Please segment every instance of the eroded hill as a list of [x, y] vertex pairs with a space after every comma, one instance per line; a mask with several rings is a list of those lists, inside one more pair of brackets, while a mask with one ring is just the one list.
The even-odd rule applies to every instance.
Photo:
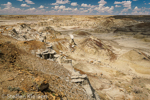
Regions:
[[[148, 16], [53, 16], [42, 15], [40, 16], [22, 16], [16, 15], [14, 16], [0, 16], [0, 65], [1, 69], [0, 70], [1, 74], [0, 81], [1, 84], [0, 93], [7, 97], [7, 94], [16, 94], [23, 95], [31, 93], [43, 95], [43, 91], [48, 97], [49, 100], [55, 99], [58, 100], [76, 100], [100, 100], [98, 99], [107, 100], [142, 100], [140, 99], [149, 100], [150, 96], [150, 87], [149, 85], [150, 81], [149, 76], [150, 68], [150, 53], [149, 32], [150, 34]], [[44, 90], [44, 87], [48, 87], [48, 89]], [[41, 85], [45, 83], [45, 86]]]

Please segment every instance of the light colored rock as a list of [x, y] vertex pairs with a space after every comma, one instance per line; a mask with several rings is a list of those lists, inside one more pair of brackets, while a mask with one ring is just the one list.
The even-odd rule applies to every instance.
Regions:
[[50, 53], [48, 51], [50, 50], [47, 49], [42, 52], [44, 53]]
[[56, 53], [55, 50], [52, 50], [48, 53], [52, 54]]
[[81, 75], [79, 71], [74, 71], [73, 73], [72, 71], [72, 76], [74, 75], [78, 75], [76, 76]]
[[86, 90], [87, 94], [91, 97], [93, 97], [93, 92], [89, 84], [81, 86]]
[[48, 59], [49, 58], [49, 54], [47, 53], [42, 53], [42, 58], [44, 59]]
[[76, 83], [78, 83], [79, 81], [79, 83], [84, 81], [84, 79], [72, 79], [71, 82]]
[[31, 39], [27, 39], [27, 41], [33, 41], [35, 39], [29, 38]]
[[83, 79], [87, 77], [86, 73], [85, 75], [75, 76], [71, 76], [72, 79], [82, 78]]
[[53, 56], [55, 57], [56, 58], [57, 58], [61, 55], [57, 54]]
[[124, 95], [116, 95], [114, 98], [114, 100], [126, 100]]

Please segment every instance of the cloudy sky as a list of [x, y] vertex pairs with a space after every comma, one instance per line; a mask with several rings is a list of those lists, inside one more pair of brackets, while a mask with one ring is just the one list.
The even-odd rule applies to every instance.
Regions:
[[47, 15], [150, 15], [150, 0], [116, 0], [118, 1], [112, 0], [0, 0], [0, 15], [44, 15], [42, 14]]

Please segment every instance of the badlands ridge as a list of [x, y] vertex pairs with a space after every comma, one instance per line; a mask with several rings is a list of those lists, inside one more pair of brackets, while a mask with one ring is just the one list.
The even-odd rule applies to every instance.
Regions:
[[[51, 15], [0, 15], [0, 86], [0, 98], [7, 99], [7, 94], [15, 95], [17, 93], [21, 96], [28, 94], [36, 95], [35, 94], [41, 95], [46, 94], [48, 100], [150, 100], [150, 20], [150, 16], [93, 16], [95, 15], [87, 16], [80, 16], [70, 15], [66, 16], [60, 15], [61, 16]], [[44, 100], [37, 96], [36, 100]]]

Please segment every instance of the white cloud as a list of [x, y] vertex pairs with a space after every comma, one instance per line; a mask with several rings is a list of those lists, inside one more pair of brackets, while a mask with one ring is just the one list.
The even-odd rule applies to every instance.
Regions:
[[61, 5], [62, 6], [58, 6], [52, 7], [52, 8], [57, 10], [58, 12], [67, 11], [78, 11], [78, 8], [69, 8], [71, 7], [66, 8], [65, 6]]
[[76, 11], [79, 9], [76, 8], [72, 10]]
[[[0, 8], [0, 14], [50, 14], [50, 15], [54, 14], [58, 15], [63, 14], [61, 15], [70, 14], [82, 14], [80, 15], [87, 14], [108, 14], [106, 13], [115, 14], [131, 14], [140, 15], [146, 14], [144, 15], [150, 14], [150, 8], [139, 8], [136, 6], [135, 8], [131, 9], [131, 7], [132, 1], [136, 1], [137, 0], [128, 1], [124, 0], [120, 2], [114, 1], [115, 6], [107, 6], [106, 4], [108, 3], [104, 0], [99, 0], [98, 5], [94, 5], [82, 3], [81, 6], [82, 7], [76, 8], [79, 4], [76, 3], [78, 2], [72, 2], [69, 5], [73, 7], [67, 7], [63, 5], [70, 2], [69, 0], [56, 0], [56, 5], [52, 7], [54, 9], [49, 11], [48, 11], [47, 7], [42, 6], [44, 5], [40, 5], [40, 7], [34, 8], [25, 9], [23, 8], [18, 8], [12, 7], [12, 3], [10, 2], [5, 3], [7, 4], [0, 4], [6, 7], [4, 9]], [[35, 4], [31, 1], [33, 0], [15, 0], [18, 1], [24, 1], [28, 3], [24, 4], [26, 3], [21, 4], [21, 7], [30, 7], [29, 3], [30, 4]], [[115, 7], [122, 7], [122, 6], [124, 7], [121, 12], [113, 12], [114, 8]], [[42, 8], [43, 9], [38, 9], [38, 8]], [[58, 5], [61, 4], [63, 4], [62, 5]], [[130, 10], [131, 12], [128, 11]], [[49, 8], [51, 8], [50, 6]]]
[[107, 10], [108, 13], [112, 13], [114, 9], [114, 6], [110, 6], [112, 7]]
[[24, 1], [28, 3], [26, 4], [35, 4], [35, 3], [29, 0], [26, 0]]
[[114, 6], [108, 7], [107, 5], [106, 8], [103, 4], [99, 4], [99, 7], [95, 7], [94, 11], [95, 10], [97, 10], [99, 13], [103, 12], [104, 13], [105, 12], [112, 13], [114, 8]]
[[106, 7], [104, 6], [107, 2], [103, 0], [102, 0], [98, 2], [99, 4], [99, 6], [94, 8], [94, 10], [98, 11], [98, 13], [103, 13], [107, 12], [108, 13], [112, 13], [114, 9], [114, 6], [108, 7], [107, 5]]
[[120, 7], [122, 6], [116, 5], [114, 6], [116, 7]]
[[99, 4], [99, 9], [100, 9], [105, 6], [103, 4]]
[[136, 12], [142, 10], [136, 6], [133, 11], [135, 11]]
[[7, 2], [7, 4], [1, 4], [5, 6], [5, 8], [9, 8], [8, 9], [12, 7], [12, 3], [11, 2]]
[[56, 3], [52, 3], [51, 5], [57, 5], [62, 4], [66, 4], [70, 2], [69, 0], [56, 0]]
[[150, 4], [150, 3], [149, 2], [149, 4]]
[[78, 8], [69, 8], [71, 7], [66, 8], [66, 6], [62, 5], [60, 6], [56, 6], [51, 8], [58, 10], [57, 11], [59, 12], [68, 11], [78, 11]]
[[88, 9], [89, 13], [90, 13], [94, 10], [91, 8]]
[[71, 8], [67, 7], [69, 8], [62, 9], [68, 11], [73, 9]]
[[54, 9], [59, 9], [59, 6], [55, 6]]
[[105, 5], [107, 2], [105, 0], [101, 0], [97, 3]]
[[44, 6], [42, 5], [38, 8], [44, 8]]
[[132, 1], [125, 1], [119, 2], [115, 1], [114, 4], [122, 4], [123, 6], [129, 8], [127, 9], [131, 9], [131, 5]]
[[77, 2], [73, 2], [72, 1], [71, 6], [77, 6], [78, 5]]
[[83, 10], [84, 11], [81, 11], [85, 13], [89, 11], [87, 10]]
[[62, 5], [58, 8], [61, 9], [65, 9], [65, 6]]
[[121, 4], [125, 7], [127, 7], [123, 9], [120, 14], [124, 13], [122, 12], [127, 12], [130, 8], [131, 10], [131, 5], [132, 1], [125, 1], [119, 2], [115, 1], [114, 4]]
[[80, 10], [84, 10], [84, 8], [80, 8]]
[[88, 7], [88, 5], [83, 3], [80, 5], [83, 7]]
[[27, 15], [32, 15], [30, 14], [35, 15], [40, 15], [38, 14], [48, 15], [71, 15], [69, 14], [76, 15], [80, 15], [78, 14], [83, 15], [87, 14], [88, 13], [84, 13], [80, 11], [76, 8], [69, 8], [69, 7], [62, 10], [56, 10], [58, 11], [54, 10], [47, 11], [44, 9], [34, 9], [36, 8], [23, 9], [12, 7], [10, 8], [12, 9], [0, 9], [0, 13], [4, 15], [9, 15], [7, 14], [12, 15], [24, 15], [22, 14]]
[[25, 4], [21, 4], [21, 7], [31, 7], [29, 5]]
[[[71, 15], [69, 14], [76, 15], [80, 15], [99, 14], [97, 15], [101, 14], [102, 10], [101, 12], [92, 13], [94, 12], [90, 13], [90, 10], [92, 10], [92, 8], [88, 8], [87, 10], [87, 8], [83, 8], [82, 11], [76, 8], [65, 8], [65, 10], [56, 10], [58, 11], [54, 10], [47, 11], [44, 9], [34, 9], [36, 8], [23, 9], [12, 7], [10, 8], [12, 9], [7, 9], [3, 8], [5, 9], [0, 9], [0, 13], [4, 15], [24, 15], [22, 14], [27, 15], [32, 15], [30, 14], [35, 15], [40, 15], [38, 14], [48, 15]], [[150, 15], [150, 13], [149, 8], [141, 8], [140, 7], [141, 11], [135, 12], [130, 12], [132, 13], [126, 12], [127, 13], [122, 13], [123, 15], [127, 14], [126, 15], [130, 14], [131, 16], [131, 14], [136, 15]], [[113, 7], [107, 7], [103, 6], [102, 9], [105, 13], [106, 11], [109, 12], [114, 10], [111, 10], [115, 7], [111, 6]], [[119, 14], [119, 10], [117, 13], [112, 13], [115, 14]], [[135, 9], [137, 9], [136, 7]]]
[[[104, 12], [111, 13], [112, 13], [114, 9], [114, 6], [109, 7], [107, 6], [103, 6], [108, 3], [104, 0], [101, 0], [97, 3], [99, 3], [99, 6], [94, 8], [93, 10], [95, 10], [99, 12], [96, 14], [102, 13], [106, 13]], [[92, 12], [92, 9], [91, 10]]]
[[29, 10], [36, 10], [33, 6], [33, 8], [26, 9]]
[[53, 3], [50, 5], [59, 5], [57, 3]]
[[126, 12], [130, 9], [126, 8], [124, 8], [121, 12], [121, 13]]
[[56, 3], [59, 4], [65, 4], [71, 2], [68, 0], [56, 0]]
[[140, 11], [142, 9], [140, 9], [136, 6], [134, 9], [134, 11]]
[[84, 7], [91, 7], [92, 8], [96, 6], [90, 4], [89, 5], [82, 3], [81, 6]]
[[132, 0], [135, 1], [139, 1], [137, 0]]

